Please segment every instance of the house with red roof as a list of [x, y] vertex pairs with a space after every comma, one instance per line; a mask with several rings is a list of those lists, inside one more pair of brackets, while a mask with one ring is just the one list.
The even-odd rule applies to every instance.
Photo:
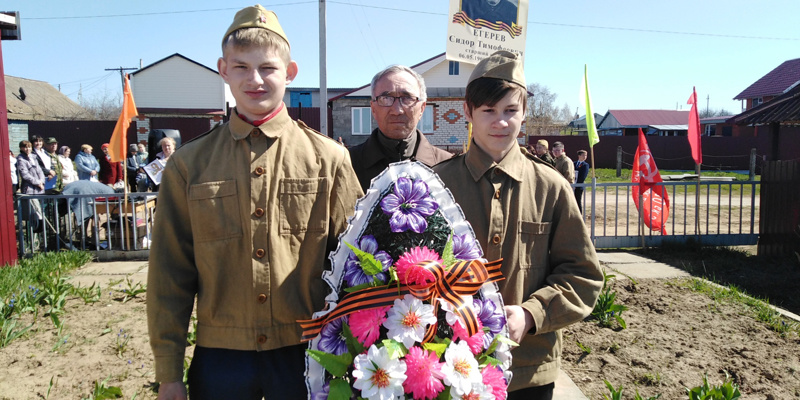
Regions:
[[786, 61], [774, 69], [752, 84], [734, 98], [734, 100], [740, 100], [744, 102], [743, 110], [748, 110], [770, 100], [787, 92], [800, 84], [800, 58]]
[[640, 127], [646, 135], [667, 136], [686, 136], [688, 132], [689, 111], [663, 110], [608, 110], [598, 125], [598, 134], [603, 135], [626, 136], [637, 136]]

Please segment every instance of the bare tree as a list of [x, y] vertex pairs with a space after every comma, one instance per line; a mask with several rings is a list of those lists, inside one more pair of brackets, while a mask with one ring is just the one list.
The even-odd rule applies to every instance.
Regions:
[[706, 108], [706, 109], [699, 112], [699, 116], [700, 118], [704, 118], [720, 116], [731, 116], [736, 114], [731, 112], [724, 109], [725, 108], [719, 109], [710, 109]]
[[119, 117], [121, 110], [121, 99], [119, 93], [115, 93], [105, 89], [102, 93], [97, 93], [90, 99], [80, 98], [80, 105], [90, 113], [96, 120], [115, 120]]
[[556, 106], [555, 102], [558, 96], [550, 91], [549, 88], [538, 83], [532, 83], [528, 85], [528, 91], [534, 95], [528, 97], [526, 121], [526, 130], [528, 135], [557, 135], [564, 129], [571, 119], [570, 107], [565, 103], [563, 107]]

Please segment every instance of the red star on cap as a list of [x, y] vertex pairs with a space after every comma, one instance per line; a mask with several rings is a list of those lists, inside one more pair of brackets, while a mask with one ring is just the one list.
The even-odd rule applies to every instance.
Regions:
[[259, 18], [261, 23], [266, 23], [267, 21], [266, 17], [263, 15], [262, 14]]

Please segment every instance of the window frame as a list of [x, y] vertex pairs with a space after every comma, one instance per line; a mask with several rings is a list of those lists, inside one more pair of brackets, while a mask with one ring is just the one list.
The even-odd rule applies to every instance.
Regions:
[[[367, 136], [371, 134], [372, 130], [372, 125], [371, 107], [351, 107], [351, 135], [356, 136]], [[363, 129], [364, 115], [365, 111], [367, 113], [369, 125], [365, 133]], [[356, 112], [358, 111], [359, 116], [356, 119]], [[358, 132], [356, 130], [356, 125], [360, 128]]]
[[[427, 104], [424, 111], [416, 127], [418, 130], [424, 134], [433, 134], [435, 130], [434, 111], [434, 105]], [[424, 125], [426, 114], [429, 115], [430, 125], [430, 130], [426, 131]]]

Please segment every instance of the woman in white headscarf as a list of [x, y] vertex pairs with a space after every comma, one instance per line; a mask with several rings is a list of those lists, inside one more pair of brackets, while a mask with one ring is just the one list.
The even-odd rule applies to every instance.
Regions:
[[77, 172], [76, 172], [72, 161], [69, 157], [72, 150], [67, 146], [61, 146], [57, 153], [58, 159], [62, 167], [62, 176], [64, 185], [78, 180]]

